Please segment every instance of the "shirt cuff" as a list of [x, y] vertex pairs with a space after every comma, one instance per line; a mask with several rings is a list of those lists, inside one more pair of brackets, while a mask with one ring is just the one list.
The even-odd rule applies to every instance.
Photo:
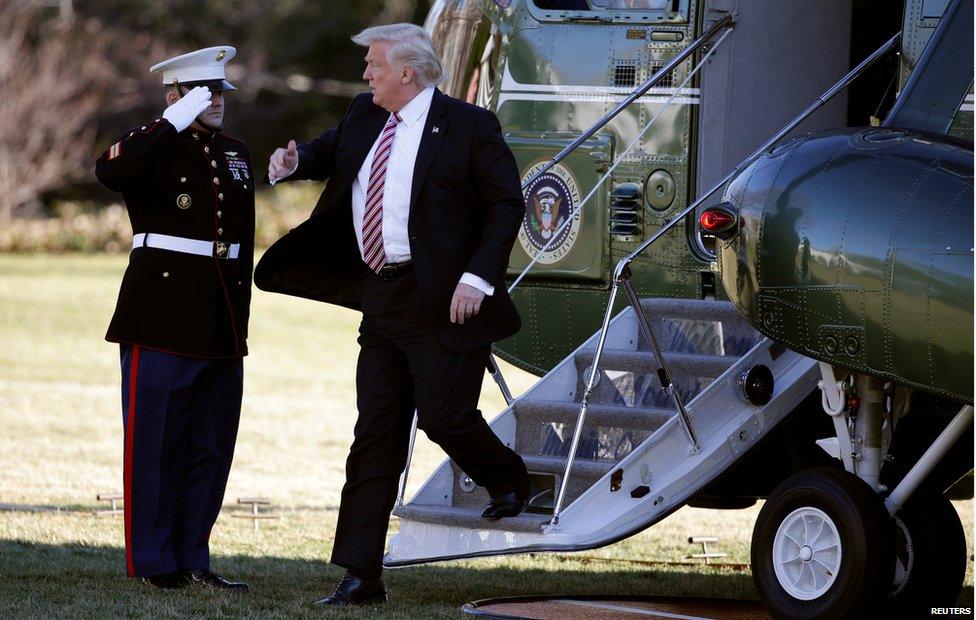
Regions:
[[474, 287], [480, 290], [487, 296], [492, 296], [494, 292], [494, 287], [487, 282], [487, 281], [480, 277], [471, 273], [466, 272], [460, 277], [460, 282]]

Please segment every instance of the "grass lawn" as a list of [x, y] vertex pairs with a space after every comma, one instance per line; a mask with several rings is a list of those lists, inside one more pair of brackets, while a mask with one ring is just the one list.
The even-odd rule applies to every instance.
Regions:
[[[0, 256], [0, 494], [0, 503], [60, 507], [62, 512], [0, 512], [0, 618], [48, 616], [126, 617], [316, 616], [459, 617], [458, 606], [479, 598], [536, 593], [666, 594], [755, 599], [749, 571], [702, 567], [650, 565], [634, 561], [681, 560], [694, 550], [685, 541], [691, 535], [717, 535], [729, 562], [748, 563], [749, 538], [758, 509], [719, 511], [684, 508], [646, 532], [609, 547], [582, 553], [514, 556], [424, 566], [386, 572], [392, 600], [390, 606], [334, 614], [311, 607], [312, 601], [329, 593], [342, 572], [328, 564], [346, 455], [355, 419], [354, 376], [358, 314], [338, 308], [256, 291], [253, 302], [249, 358], [245, 360], [245, 397], [236, 455], [221, 516], [211, 538], [215, 570], [251, 582], [253, 592], [245, 597], [195, 591], [162, 592], [124, 578], [121, 517], [95, 517], [97, 492], [121, 490], [122, 437], [117, 346], [104, 342], [103, 334], [114, 305], [125, 258], [106, 256]], [[263, 523], [256, 533], [249, 520], [232, 518], [246, 510], [235, 503], [239, 496], [270, 496], [280, 520]], [[409, 488], [414, 491], [443, 456], [423, 437], [417, 444]], [[490, 420], [503, 406], [503, 398], [487, 376], [480, 406]], [[533, 376], [502, 364], [516, 395], [534, 383]], [[973, 554], [973, 504], [969, 501], [956, 504], [967, 530], [969, 554]], [[971, 561], [960, 605], [973, 607]]]

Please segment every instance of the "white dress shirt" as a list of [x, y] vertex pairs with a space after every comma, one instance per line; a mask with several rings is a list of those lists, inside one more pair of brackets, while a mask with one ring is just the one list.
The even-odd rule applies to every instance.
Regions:
[[[398, 112], [401, 120], [397, 126], [390, 156], [387, 163], [382, 209], [382, 227], [383, 245], [387, 262], [398, 263], [411, 259], [408, 232], [408, 223], [414, 168], [428, 113], [434, 92], [434, 87], [428, 87], [419, 93]], [[380, 141], [378, 136], [366, 157], [352, 185], [352, 212], [355, 232], [361, 255], [363, 252], [362, 229], [366, 194], [373, 158]], [[487, 295], [492, 295], [495, 288], [482, 278], [470, 273], [464, 273], [459, 281], [475, 287]]]

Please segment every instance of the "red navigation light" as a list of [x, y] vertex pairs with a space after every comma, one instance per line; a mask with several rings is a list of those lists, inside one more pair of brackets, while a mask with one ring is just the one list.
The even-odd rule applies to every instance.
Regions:
[[723, 240], [728, 240], [735, 234], [737, 227], [737, 217], [730, 204], [723, 203], [704, 210], [699, 217], [699, 225], [704, 233], [712, 235]]
[[720, 232], [735, 222], [734, 218], [729, 214], [723, 211], [713, 210], [706, 210], [701, 215], [699, 220], [700, 224], [705, 231], [709, 233]]

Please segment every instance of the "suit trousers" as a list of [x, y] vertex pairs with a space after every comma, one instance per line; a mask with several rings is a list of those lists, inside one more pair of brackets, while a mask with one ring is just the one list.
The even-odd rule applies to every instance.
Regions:
[[342, 491], [332, 562], [368, 579], [380, 576], [389, 517], [396, 499], [400, 477], [406, 465], [411, 424], [416, 409], [419, 427], [476, 483], [486, 488], [492, 496], [528, 491], [528, 476], [523, 460], [493, 433], [477, 407], [489, 354], [489, 347], [462, 353], [452, 353], [441, 346], [421, 302], [415, 274], [412, 269], [398, 279], [386, 283], [374, 275], [369, 276], [363, 292], [363, 315], [358, 342], [361, 348], [357, 366], [357, 404], [359, 413], [346, 466], [346, 482]]
[[124, 432], [124, 513], [127, 574], [132, 577], [154, 576], [178, 570], [210, 569], [209, 536], [221, 507], [236, 442], [243, 389], [243, 367], [241, 358], [221, 359], [193, 358], [130, 345], [121, 345], [122, 401]]

